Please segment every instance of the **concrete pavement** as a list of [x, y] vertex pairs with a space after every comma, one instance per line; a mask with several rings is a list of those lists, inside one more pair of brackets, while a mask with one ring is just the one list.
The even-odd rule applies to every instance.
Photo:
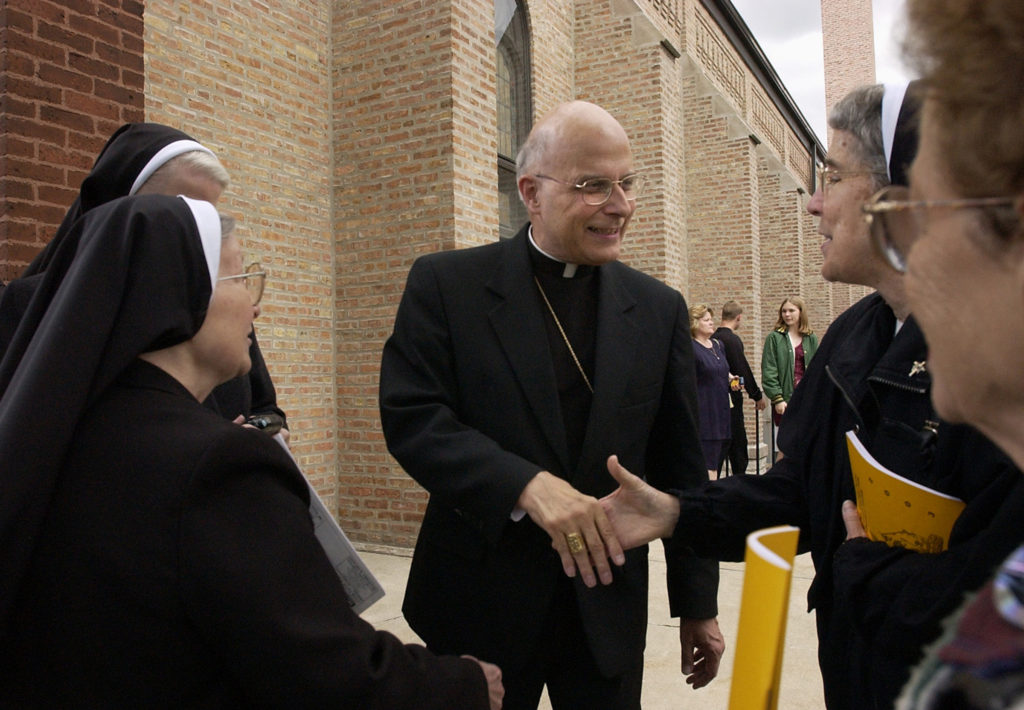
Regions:
[[[659, 542], [650, 547], [651, 588], [643, 699], [644, 710], [727, 710], [729, 696], [744, 565], [740, 563], [722, 563], [719, 597], [719, 622], [726, 640], [726, 652], [718, 678], [708, 687], [695, 691], [686, 685], [679, 669], [678, 623], [669, 617], [665, 585], [665, 562], [661, 546]], [[814, 573], [809, 554], [797, 557], [793, 575], [779, 706], [788, 710], [818, 710], [824, 706], [816, 655], [817, 642], [813, 615], [806, 612], [806, 592]], [[362, 548], [359, 553], [387, 591], [386, 596], [361, 615], [376, 627], [390, 632], [407, 642], [420, 642], [402, 617], [401, 607], [412, 551]], [[544, 697], [540, 709], [551, 710]]]

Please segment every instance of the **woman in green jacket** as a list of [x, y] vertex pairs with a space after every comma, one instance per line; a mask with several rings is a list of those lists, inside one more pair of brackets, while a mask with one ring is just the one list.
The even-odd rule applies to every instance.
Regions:
[[803, 299], [795, 295], [785, 299], [780, 305], [778, 321], [765, 340], [762, 356], [762, 388], [773, 405], [773, 421], [777, 428], [795, 387], [800, 381], [818, 346], [818, 340], [809, 325]]

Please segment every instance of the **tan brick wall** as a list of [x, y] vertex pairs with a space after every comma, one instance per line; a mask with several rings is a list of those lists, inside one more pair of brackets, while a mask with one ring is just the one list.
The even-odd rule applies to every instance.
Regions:
[[758, 191], [754, 146], [747, 136], [730, 136], [728, 118], [715, 115], [712, 98], [693, 91], [686, 102], [686, 152], [689, 273], [688, 302], [707, 303], [717, 310], [724, 301], [733, 298], [744, 302], [749, 311], [758, 289], [754, 276], [753, 247], [761, 238], [757, 205]]
[[283, 409], [289, 414], [293, 451], [305, 473], [332, 504], [337, 478], [335, 343], [334, 339], [334, 243], [331, 220], [331, 159], [329, 95], [330, 80], [329, 7], [320, 0], [263, 0], [257, 13], [249, 0], [193, 1], [147, 0], [145, 16], [146, 70], [146, 119], [179, 127], [214, 150], [232, 174], [232, 184], [218, 206], [241, 221], [246, 258], [264, 263], [270, 274], [256, 330]]
[[336, 124], [336, 233], [339, 246], [337, 337], [338, 342], [340, 519], [352, 536], [373, 543], [412, 545], [427, 496], [388, 456], [380, 431], [376, 393], [381, 348], [390, 330], [409, 266], [419, 254], [492, 241], [497, 238], [497, 213], [493, 19], [474, 2], [433, 3], [384, 1], [334, 4], [333, 24], [335, 35], [335, 81], [332, 103]]
[[[758, 364], [760, 360], [760, 346], [777, 319], [779, 306], [784, 298], [795, 295], [803, 297], [808, 303], [810, 314], [818, 311], [816, 300], [803, 291], [805, 264], [809, 256], [801, 253], [805, 240], [801, 230], [802, 221], [799, 214], [802, 205], [798, 195], [788, 195], [768, 190], [761, 193], [759, 208], [762, 219], [761, 284], [761, 327], [758, 348]], [[762, 177], [769, 185], [776, 180], [763, 171]]]
[[483, 11], [485, 5], [479, 0], [452, 0], [453, 49], [451, 71], [452, 186], [454, 203], [454, 229], [458, 247], [471, 246], [492, 242], [498, 239], [497, 143], [496, 70], [493, 2], [486, 5], [488, 12]]
[[551, 0], [543, 2], [526, 2], [531, 40], [533, 105], [535, 120], [543, 116], [563, 102], [575, 98], [575, 3], [571, 0]]
[[592, 101], [604, 107], [621, 122], [631, 140], [635, 168], [644, 172], [648, 185], [631, 224], [623, 250], [623, 261], [643, 270], [677, 288], [685, 288], [687, 277], [685, 222], [682, 210], [677, 208], [684, 194], [682, 106], [679, 101], [680, 81], [679, 67], [662, 48], [651, 32], [651, 19], [636, 7], [623, 9], [624, 3], [599, 2], [577, 2], [576, 9], [576, 98]]

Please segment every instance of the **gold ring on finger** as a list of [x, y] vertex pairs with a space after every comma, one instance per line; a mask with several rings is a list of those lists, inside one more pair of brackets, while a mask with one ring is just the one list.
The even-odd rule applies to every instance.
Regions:
[[586, 546], [583, 538], [581, 534], [576, 532], [574, 532], [566, 535], [565, 537], [570, 553], [575, 555], [583, 552]]

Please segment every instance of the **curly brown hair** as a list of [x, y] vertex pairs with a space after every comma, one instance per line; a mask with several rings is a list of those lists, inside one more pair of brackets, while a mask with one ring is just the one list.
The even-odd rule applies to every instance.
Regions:
[[927, 86], [936, 135], [950, 169], [950, 178], [962, 195], [976, 197], [1020, 195], [1024, 187], [1024, 83], [1019, 78], [1024, 75], [1024, 3], [1019, 0], [907, 0], [909, 31], [902, 47], [911, 64], [919, 71]]

